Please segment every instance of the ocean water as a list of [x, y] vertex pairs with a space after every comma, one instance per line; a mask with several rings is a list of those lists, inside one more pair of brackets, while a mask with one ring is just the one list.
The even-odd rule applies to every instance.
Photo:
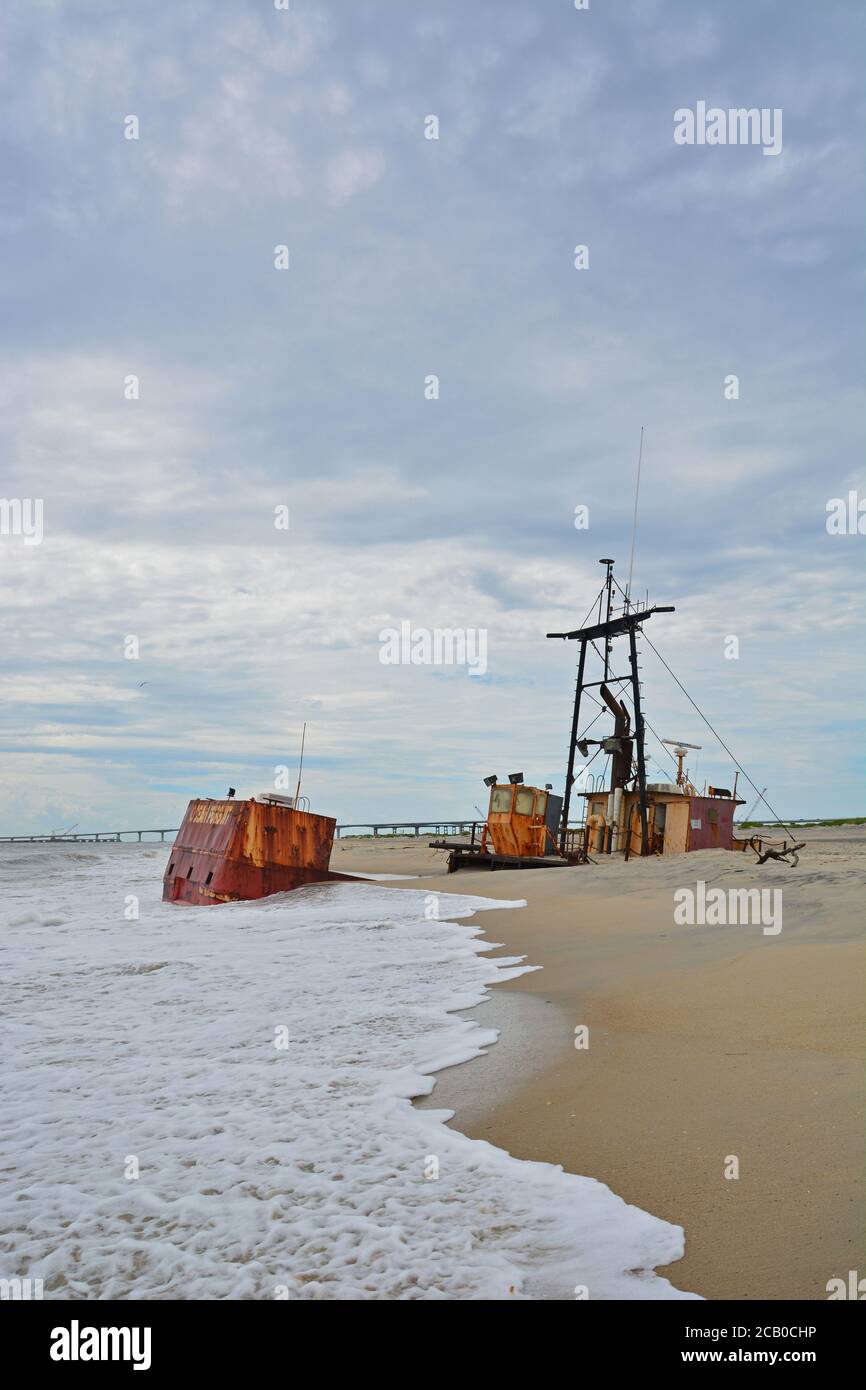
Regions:
[[431, 1091], [437, 1069], [477, 1056], [497, 1035], [454, 1014], [483, 1000], [490, 984], [532, 968], [515, 959], [490, 960], [483, 910], [503, 903], [442, 895], [456, 921], [426, 920], [426, 893], [377, 884], [325, 884], [251, 903], [199, 909], [160, 902], [166, 846], [0, 846], [0, 990], [3, 1076], [0, 1104], [0, 1278], [42, 1278], [45, 1298], [489, 1299], [572, 1298], [585, 1286], [590, 1298], [688, 1298], [651, 1270], [683, 1253], [682, 1229], [626, 1204], [602, 1184], [546, 1164], [524, 1162], [445, 1127], [449, 1112], [414, 1108], [410, 1098]]

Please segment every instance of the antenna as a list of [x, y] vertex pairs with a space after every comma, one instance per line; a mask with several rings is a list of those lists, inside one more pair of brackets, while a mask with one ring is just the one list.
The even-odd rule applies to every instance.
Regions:
[[304, 752], [306, 725], [305, 721], [303, 725], [298, 777], [295, 798], [295, 808], [297, 808], [299, 801]]
[[[613, 571], [615, 560], [606, 557], [599, 560], [599, 563], [606, 566], [606, 576], [602, 593], [606, 587], [607, 594], [606, 620], [609, 624], [611, 618]], [[607, 682], [609, 671], [609, 663], [612, 644], [609, 636], [605, 639], [604, 662], [604, 678]], [[600, 594], [599, 603], [599, 620], [601, 623], [601, 606], [602, 598]]]
[[677, 785], [682, 787], [685, 783], [685, 779], [683, 775], [683, 761], [687, 754], [688, 750], [699, 750], [703, 746], [687, 743], [681, 740], [664, 739], [660, 742], [672, 746], [677, 759]]
[[638, 508], [644, 429], [641, 425], [635, 496], [631, 549], [628, 579], [625, 598], [625, 607], [628, 612], [632, 580], [638, 513]]

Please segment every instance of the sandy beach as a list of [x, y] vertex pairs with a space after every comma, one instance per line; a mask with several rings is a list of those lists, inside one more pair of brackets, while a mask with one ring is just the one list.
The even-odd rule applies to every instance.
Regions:
[[[825, 1299], [827, 1281], [863, 1267], [865, 1218], [862, 1114], [866, 1098], [863, 887], [866, 880], [866, 827], [807, 829], [798, 867], [770, 863], [758, 868], [752, 855], [713, 851], [624, 863], [615, 858], [580, 867], [516, 872], [445, 871], [444, 856], [419, 839], [338, 840], [331, 867], [342, 872], [416, 875], [392, 885], [526, 901], [525, 909], [484, 913], [482, 926], [505, 954], [521, 954], [540, 969], [495, 989], [492, 998], [472, 1012], [479, 1022], [503, 1030], [487, 1056], [441, 1073], [427, 1105], [454, 1110], [453, 1126], [527, 1159], [548, 1161], [607, 1183], [622, 1198], [685, 1228], [686, 1256], [662, 1272], [676, 1285], [713, 1299]], [[777, 935], [765, 934], [760, 925], [676, 925], [673, 893], [700, 880], [713, 887], [782, 889], [783, 925]], [[577, 1027], [588, 1029], [588, 1047], [574, 1046]], [[739, 1178], [725, 1177], [737, 1161]]]

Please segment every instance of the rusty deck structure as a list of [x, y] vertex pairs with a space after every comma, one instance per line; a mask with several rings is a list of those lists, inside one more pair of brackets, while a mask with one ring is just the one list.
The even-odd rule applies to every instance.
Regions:
[[489, 809], [478, 839], [473, 825], [470, 841], [431, 840], [429, 847], [448, 851], [447, 869], [451, 872], [467, 867], [482, 867], [491, 870], [559, 867], [584, 862], [584, 848], [572, 837], [561, 850], [559, 843], [559, 831], [562, 799], [552, 795], [550, 785], [542, 789], [524, 784], [523, 774], [512, 774], [506, 784], [493, 777], [486, 779], [490, 789]]
[[330, 872], [329, 864], [336, 822], [332, 819], [269, 800], [195, 800], [190, 801], [170, 855], [163, 882], [163, 901], [207, 906], [239, 900], [250, 900], [324, 881], [354, 881], [347, 876]]

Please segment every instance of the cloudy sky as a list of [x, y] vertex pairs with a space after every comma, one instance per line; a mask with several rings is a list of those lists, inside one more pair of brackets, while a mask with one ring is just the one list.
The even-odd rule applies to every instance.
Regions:
[[[863, 535], [827, 533], [827, 502], [866, 489], [863, 464], [861, 204], [865, 10], [860, 0], [633, 0], [538, 0], [291, 0], [287, 11], [268, 0], [6, 0], [0, 17], [2, 307], [1, 498], [43, 501], [42, 543], [28, 544], [8, 506], [0, 547], [1, 833], [178, 825], [188, 797], [271, 787], [276, 766], [295, 764], [302, 723], [308, 723], [305, 787], [315, 809], [347, 821], [473, 814], [490, 771], [562, 786], [577, 650], [544, 634], [581, 622], [611, 555], [626, 583], [640, 426], [646, 428], [634, 590], [677, 609], [647, 625], [652, 640], [782, 816], [862, 814]], [[644, 643], [644, 702], [654, 731], [702, 745], [696, 777], [731, 785], [731, 761]], [[784, 147], [677, 145], [673, 113], [698, 105], [781, 109]], [[488, 668], [381, 664], [381, 631], [402, 624], [485, 632]], [[650, 737], [653, 780], [670, 776], [670, 762]], [[588, 507], [589, 527], [575, 528], [575, 507]]]

